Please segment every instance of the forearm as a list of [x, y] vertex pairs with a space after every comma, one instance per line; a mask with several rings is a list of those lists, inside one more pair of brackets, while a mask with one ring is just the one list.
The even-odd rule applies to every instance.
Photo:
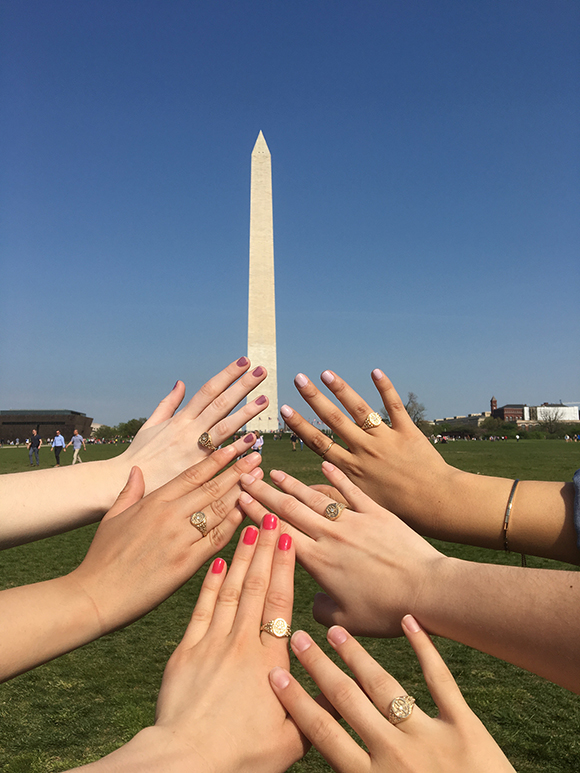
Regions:
[[120, 456], [113, 459], [54, 469], [10, 474], [0, 476], [0, 550], [74, 529], [85, 524], [98, 521], [112, 505], [126, 481], [130, 465]]
[[[513, 480], [468, 473], [449, 467], [446, 476], [434, 475], [426, 481], [427, 500], [419, 507], [410, 500], [401, 517], [423, 536], [500, 550], [504, 549], [504, 518]], [[577, 539], [573, 521], [574, 487], [572, 483], [521, 480], [517, 487], [510, 516], [507, 535], [510, 550], [576, 564], [580, 564], [580, 552], [575, 544]]]
[[99, 637], [103, 633], [94, 607], [90, 599], [68, 575], [57, 579], [6, 590], [0, 592], [0, 618], [2, 625], [0, 636], [0, 681], [4, 681], [79, 647]]
[[578, 656], [580, 641], [580, 575], [575, 572], [529, 569], [516, 567], [481, 564], [445, 558], [439, 561], [427, 578], [417, 599], [415, 616], [430, 632], [465, 644], [526, 669], [575, 692], [580, 692], [580, 660]]

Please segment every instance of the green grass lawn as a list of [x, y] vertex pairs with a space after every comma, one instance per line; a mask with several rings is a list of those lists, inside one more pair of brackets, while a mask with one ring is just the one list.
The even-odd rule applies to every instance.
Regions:
[[[153, 721], [155, 703], [165, 663], [179, 641], [192, 611], [204, 573], [204, 569], [156, 610], [137, 623], [0, 686], [0, 768], [7, 773], [58, 771], [97, 759], [132, 737], [139, 729]], [[472, 708], [478, 713], [520, 773], [577, 773], [580, 759], [580, 700], [576, 696], [522, 670], [454, 642], [438, 639], [437, 643]], [[554, 441], [458, 442], [436, 447], [450, 464], [472, 472], [525, 479], [568, 480], [580, 465], [580, 445]], [[68, 572], [82, 560], [96, 527], [91, 526], [66, 534], [0, 553], [0, 588], [35, 582]], [[405, 640], [362, 640], [371, 652], [394, 675], [428, 712], [434, 710], [414, 655]], [[281, 468], [309, 483], [323, 482], [319, 458], [308, 449], [292, 452], [288, 438], [277, 442], [267, 439], [264, 452], [264, 469]], [[311, 604], [318, 587], [299, 566], [296, 573], [296, 596], [293, 629], [306, 628], [329, 654], [333, 654], [325, 644], [325, 629], [312, 621]], [[443, 552], [468, 560], [518, 564], [519, 556], [444, 543], [435, 543]], [[0, 448], [0, 473], [29, 470], [26, 449]], [[292, 768], [293, 773], [328, 770], [326, 762], [314, 750]], [[83, 456], [86, 462], [124, 451], [124, 446], [91, 446]], [[555, 569], [571, 567], [546, 560], [531, 558], [528, 565]], [[48, 449], [41, 449], [41, 466], [50, 467], [54, 460]], [[73, 459], [69, 449], [61, 460], [68, 464]], [[234, 544], [222, 553], [229, 561]], [[302, 671], [295, 660], [292, 668], [298, 676]]]

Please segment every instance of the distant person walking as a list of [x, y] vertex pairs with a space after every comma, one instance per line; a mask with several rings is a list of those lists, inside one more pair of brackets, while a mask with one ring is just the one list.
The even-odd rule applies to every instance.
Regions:
[[252, 446], [252, 450], [262, 454], [262, 451], [264, 443], [264, 439], [262, 434], [258, 431], [255, 432], [256, 438], [255, 442]]
[[55, 454], [56, 462], [56, 466], [60, 466], [60, 455], [61, 451], [66, 450], [65, 442], [64, 437], [60, 434], [60, 430], [56, 430], [56, 434], [52, 442], [52, 448]]
[[33, 428], [32, 433], [32, 437], [28, 443], [27, 442], [27, 447], [29, 451], [30, 466], [34, 466], [33, 461], [33, 454], [36, 460], [36, 466], [39, 466], [39, 449], [42, 445], [42, 441], [38, 434], [37, 430]]
[[82, 460], [80, 457], [80, 449], [82, 444], [83, 450], [86, 451], [86, 444], [83, 436], [79, 434], [78, 430], [75, 429], [72, 436], [71, 441], [67, 444], [65, 448], [68, 448], [72, 443], [74, 450], [72, 464], [73, 466], [77, 461], [82, 464]]
[[290, 437], [290, 438], [292, 445], [292, 450], [295, 451], [296, 451], [296, 444], [298, 440], [298, 436], [293, 432]]

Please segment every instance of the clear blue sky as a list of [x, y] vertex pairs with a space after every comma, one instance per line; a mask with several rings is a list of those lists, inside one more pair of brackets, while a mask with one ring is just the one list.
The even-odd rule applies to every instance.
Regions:
[[339, 372], [377, 408], [369, 371], [381, 366], [403, 394], [414, 390], [432, 418], [487, 410], [492, 393], [503, 403], [580, 400], [579, 315], [579, 165], [580, 4], [566, 0], [325, 2], [113, 0], [2, 1], [0, 27], [1, 181], [0, 408], [75, 408], [109, 424], [148, 414], [179, 377], [187, 383], [189, 397], [207, 377], [246, 351], [250, 152], [261, 129], [272, 151], [280, 402], [303, 408], [291, 381], [299, 370], [316, 380], [325, 367]]

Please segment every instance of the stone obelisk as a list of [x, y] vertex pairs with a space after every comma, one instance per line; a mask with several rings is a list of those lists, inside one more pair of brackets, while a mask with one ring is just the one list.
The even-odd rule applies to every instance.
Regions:
[[261, 365], [268, 370], [268, 378], [246, 398], [249, 403], [262, 393], [269, 398], [269, 407], [247, 424], [247, 429], [273, 432], [278, 430], [277, 366], [276, 344], [273, 227], [271, 155], [261, 130], [251, 154], [250, 248], [249, 263], [248, 344], [248, 355], [253, 367]]

